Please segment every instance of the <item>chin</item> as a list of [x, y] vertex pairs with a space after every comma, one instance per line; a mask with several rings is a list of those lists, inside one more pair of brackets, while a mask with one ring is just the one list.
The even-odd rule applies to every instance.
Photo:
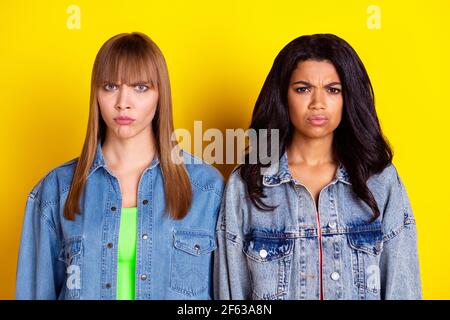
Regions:
[[131, 132], [116, 132], [115, 137], [116, 135], [116, 138], [123, 140], [132, 138], [137, 135], [135, 134], [137, 133], [133, 132], [129, 131]]
[[304, 136], [310, 139], [319, 139], [324, 138], [330, 135], [330, 132], [322, 129], [315, 129], [317, 130], [312, 130], [308, 132], [305, 133]]

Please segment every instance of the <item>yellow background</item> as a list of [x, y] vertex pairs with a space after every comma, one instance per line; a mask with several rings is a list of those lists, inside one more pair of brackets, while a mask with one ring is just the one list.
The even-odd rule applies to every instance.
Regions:
[[[117, 33], [135, 31], [145, 32], [160, 46], [167, 60], [173, 88], [175, 127], [192, 130], [194, 120], [203, 120], [203, 128], [247, 128], [258, 93], [276, 55], [291, 39], [304, 34], [331, 32], [343, 37], [356, 49], [366, 66], [374, 86], [378, 113], [383, 128], [395, 151], [394, 161], [407, 188], [417, 220], [419, 235], [419, 249], [424, 297], [428, 299], [450, 299], [450, 252], [448, 242], [450, 219], [450, 206], [448, 186], [450, 107], [449, 24], [450, 0], [409, 1], [365, 0], [353, 1], [185, 1], [50, 1], [42, 1], [0, 1], [0, 96], [1, 120], [0, 249], [0, 299], [11, 299], [14, 295], [15, 272], [22, 220], [27, 194], [39, 179], [54, 167], [77, 156], [81, 149], [87, 122], [90, 73], [94, 58], [102, 43]], [[67, 9], [71, 4], [79, 5], [81, 28], [72, 30], [67, 27]], [[369, 5], [377, 5], [381, 10], [381, 28], [377, 30], [367, 28]], [[217, 166], [226, 177], [233, 166]]]

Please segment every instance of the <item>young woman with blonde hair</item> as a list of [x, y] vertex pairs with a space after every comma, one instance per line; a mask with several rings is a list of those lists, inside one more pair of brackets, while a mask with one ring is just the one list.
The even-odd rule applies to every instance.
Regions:
[[95, 60], [92, 75], [89, 119], [86, 137], [80, 157], [58, 167], [48, 173], [29, 194], [25, 213], [17, 272], [16, 295], [17, 299], [210, 299], [212, 294], [212, 252], [215, 248], [214, 231], [224, 182], [217, 170], [179, 149], [172, 139], [173, 127], [171, 94], [168, 72], [164, 57], [155, 43], [142, 33], [115, 35], [103, 45]]

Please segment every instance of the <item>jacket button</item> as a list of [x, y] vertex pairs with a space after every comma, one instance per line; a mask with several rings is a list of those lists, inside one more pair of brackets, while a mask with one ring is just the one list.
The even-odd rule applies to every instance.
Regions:
[[335, 281], [339, 280], [340, 276], [341, 275], [337, 272], [333, 272], [331, 275], [331, 279]]
[[107, 246], [109, 249], [113, 248], [113, 243], [108, 243]]
[[112, 208], [111, 206], [111, 211], [116, 211], [116, 207], [114, 205]]
[[147, 234], [143, 234], [142, 237], [143, 240], [147, 240], [148, 239], [148, 235]]
[[149, 201], [146, 199], [144, 200], [143, 200], [142, 204], [143, 202], [143, 206], [144, 205], [148, 204]]
[[147, 275], [143, 274], [142, 276], [141, 274], [141, 280], [145, 281], [147, 279]]
[[261, 258], [266, 258], [268, 254], [266, 250], [264, 249], [263, 249], [259, 251], [259, 254]]
[[108, 283], [104, 286], [108, 289], [112, 288], [111, 287], [111, 284], [109, 283]]

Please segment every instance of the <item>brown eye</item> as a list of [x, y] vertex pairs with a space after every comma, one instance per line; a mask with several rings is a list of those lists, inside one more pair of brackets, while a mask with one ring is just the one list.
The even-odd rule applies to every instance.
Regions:
[[295, 91], [299, 93], [303, 93], [308, 92], [310, 91], [308, 87], [298, 87], [300, 88], [296, 88]]
[[332, 88], [332, 87], [328, 89], [329, 92], [333, 94], [338, 94], [342, 91], [341, 90], [337, 88]]

